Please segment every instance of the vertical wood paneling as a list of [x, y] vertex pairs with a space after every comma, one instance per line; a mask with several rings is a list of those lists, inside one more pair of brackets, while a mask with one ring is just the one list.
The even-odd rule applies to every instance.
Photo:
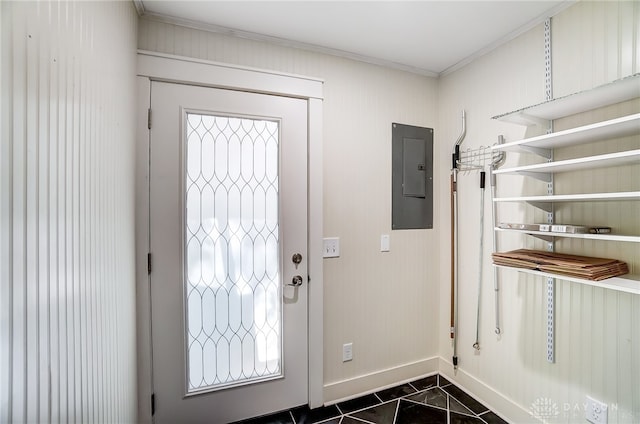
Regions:
[[[639, 72], [637, 53], [639, 48], [638, 19], [640, 3], [632, 1], [619, 1], [613, 2], [596, 1], [592, 2], [579, 2], [553, 19], [553, 40], [554, 97], [558, 97], [590, 88]], [[575, 66], [579, 63], [580, 67]]]
[[[502, 337], [494, 337], [491, 325], [480, 331], [485, 342], [478, 356], [464, 351], [460, 355], [461, 368], [493, 389], [506, 394], [526, 411], [538, 398], [548, 398], [558, 406], [559, 414], [551, 422], [584, 422], [584, 396], [590, 395], [610, 405], [609, 422], [636, 422], [640, 417], [640, 399], [637, 386], [640, 379], [640, 323], [637, 310], [640, 296], [560, 281], [556, 282], [556, 364], [548, 364], [545, 358], [545, 297], [542, 279], [501, 271]], [[440, 131], [451, 135], [443, 144], [454, 141], [458, 126], [448, 118], [464, 107], [469, 117], [478, 116], [477, 122], [470, 119], [465, 148], [494, 142], [496, 134], [505, 134], [507, 141], [536, 135], [535, 130], [489, 121], [490, 116], [543, 101], [542, 34], [541, 28], [534, 29], [439, 81]], [[638, 72], [637, 55], [639, 40], [638, 2], [579, 2], [553, 18], [552, 38], [554, 91], [556, 97], [587, 89]], [[557, 206], [557, 221], [580, 224], [609, 225], [626, 234], [640, 234], [640, 205], [636, 202], [605, 202]], [[558, 193], [580, 193], [594, 191], [638, 191], [640, 165], [591, 170], [556, 176], [555, 186]], [[557, 250], [626, 260], [636, 275], [640, 269], [640, 246], [636, 243], [601, 242], [568, 239], [557, 241]], [[566, 118], [555, 123], [558, 130], [639, 112], [640, 100], [631, 101]], [[556, 150], [556, 158], [568, 158], [640, 148], [640, 136], [635, 135], [593, 144]], [[498, 222], [543, 222], [543, 216], [529, 206], [501, 205], [498, 209]], [[498, 180], [499, 196], [544, 193], [544, 183], [511, 178]], [[476, 186], [476, 175], [461, 175], [459, 186], [461, 207], [471, 216], [477, 213], [477, 193], [463, 186]], [[475, 306], [475, 278], [474, 260], [469, 262], [470, 271], [462, 275], [461, 302]], [[476, 221], [465, 225], [462, 257], [477, 258]], [[522, 246], [543, 248], [541, 242], [520, 236], [515, 238], [506, 235], [498, 237], [502, 251]], [[469, 331], [475, 327], [475, 316], [463, 311], [461, 317], [461, 346], [470, 345], [474, 341]], [[481, 321], [493, 323], [493, 293], [488, 290], [482, 299], [483, 311]], [[446, 326], [440, 325], [440, 353], [445, 358], [451, 355]], [[507, 160], [510, 165], [529, 163], [530, 157], [508, 153]], [[448, 210], [448, 193], [442, 190], [442, 217]], [[451, 144], [441, 150], [440, 161], [448, 160]], [[441, 305], [448, 300], [448, 286], [441, 288]], [[441, 323], [449, 310], [446, 306], [440, 314]], [[447, 217], [440, 223], [444, 229], [449, 225]], [[442, 246], [449, 245], [443, 230]], [[448, 272], [443, 269], [442, 281], [448, 280]], [[486, 278], [484, 287], [492, 285], [491, 278]]]
[[[0, 421], [9, 422], [11, 399], [7, 389], [12, 378], [11, 373], [11, 347], [9, 341], [12, 337], [10, 320], [13, 312], [11, 307], [12, 287], [8, 284], [0, 284], [0, 332], [2, 343], [0, 343]], [[0, 140], [9, 139], [13, 130], [9, 126], [12, 121], [11, 102], [13, 84], [11, 83], [12, 69], [5, 64], [10, 62], [12, 55], [12, 36], [0, 32], [0, 90], [2, 94], [0, 98]], [[5, 200], [6, 195], [2, 194], [0, 198], [0, 258], [8, 257], [12, 248], [11, 219], [11, 214], [9, 202]], [[0, 193], [8, 193], [11, 186], [10, 178], [12, 174], [11, 159], [12, 152], [10, 143], [0, 142]], [[11, 265], [8, 261], [0, 260], [0, 281], [8, 281], [11, 274]], [[3, 2], [0, 6], [0, 25], [5, 29], [12, 20]]]
[[133, 239], [134, 80], [137, 16], [130, 2], [2, 2], [2, 146], [0, 182], [1, 243], [0, 276], [2, 313], [0, 371], [0, 422], [134, 422], [136, 418], [135, 337]]

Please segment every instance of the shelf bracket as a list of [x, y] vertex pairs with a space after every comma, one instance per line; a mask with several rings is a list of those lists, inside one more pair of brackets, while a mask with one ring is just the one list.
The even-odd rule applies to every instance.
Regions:
[[550, 202], [529, 201], [528, 201], [526, 202], [529, 204], [550, 214], [553, 210], [553, 204]]
[[552, 150], [550, 149], [543, 148], [531, 146], [520, 146], [521, 149], [528, 152], [533, 153], [546, 159], [550, 159], [552, 156]]
[[526, 233], [531, 236], [542, 240], [547, 242], [548, 243], [553, 243], [555, 239], [554, 236], [550, 235], [546, 235], [538, 234]]
[[[547, 336], [546, 340], [547, 360], [550, 364], [555, 362], [555, 278], [547, 278], [546, 290], [547, 296]], [[551, 27], [552, 17], [548, 17], [544, 23], [545, 81], [545, 96], [547, 101], [552, 100], [553, 96], [552, 61], [552, 40]], [[547, 185], [547, 195], [554, 195], [554, 185], [553, 174], [548, 174]], [[554, 224], [554, 207], [552, 203], [549, 211], [547, 209], [547, 223]], [[547, 251], [555, 251], [554, 241], [547, 241]], [[547, 128], [547, 133], [553, 133], [553, 120], [549, 120]], [[549, 162], [553, 160], [553, 150], [551, 150], [548, 158]]]
[[551, 183], [552, 181], [552, 175], [551, 173], [539, 172], [521, 171], [517, 171], [517, 174], [529, 177], [534, 178], [547, 183]]
[[535, 125], [544, 128], [548, 127], [550, 121], [546, 119], [534, 116], [526, 113], [522, 111], [519, 112], [511, 115], [510, 114], [508, 122], [514, 123], [527, 126]]
[[548, 277], [546, 282], [547, 302], [547, 360], [550, 364], [555, 362], [555, 348], [554, 350], [555, 340], [555, 279], [551, 277]]

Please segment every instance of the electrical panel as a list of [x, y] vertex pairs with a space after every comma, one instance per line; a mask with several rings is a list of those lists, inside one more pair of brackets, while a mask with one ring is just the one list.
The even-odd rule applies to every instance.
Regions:
[[392, 129], [392, 230], [409, 229], [433, 229], [433, 129], [394, 123]]

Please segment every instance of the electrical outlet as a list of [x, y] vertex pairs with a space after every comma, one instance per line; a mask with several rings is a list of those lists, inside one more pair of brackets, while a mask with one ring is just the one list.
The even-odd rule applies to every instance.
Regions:
[[343, 345], [343, 352], [342, 358], [343, 362], [351, 361], [353, 358], [353, 344], [351, 343], [347, 343]]
[[594, 399], [586, 395], [586, 401], [585, 418], [590, 422], [594, 424], [607, 424], [608, 420], [608, 409], [607, 404]]
[[323, 238], [323, 257], [327, 258], [340, 257], [340, 242], [339, 244], [340, 239], [337, 237], [332, 237], [328, 238]]

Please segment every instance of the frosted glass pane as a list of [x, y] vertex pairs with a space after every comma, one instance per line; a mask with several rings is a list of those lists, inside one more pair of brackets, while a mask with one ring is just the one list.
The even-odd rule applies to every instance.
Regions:
[[282, 376], [282, 312], [279, 267], [278, 179], [278, 122], [187, 113], [186, 123], [185, 192], [185, 284], [187, 316], [187, 376], [189, 392], [219, 389]]

